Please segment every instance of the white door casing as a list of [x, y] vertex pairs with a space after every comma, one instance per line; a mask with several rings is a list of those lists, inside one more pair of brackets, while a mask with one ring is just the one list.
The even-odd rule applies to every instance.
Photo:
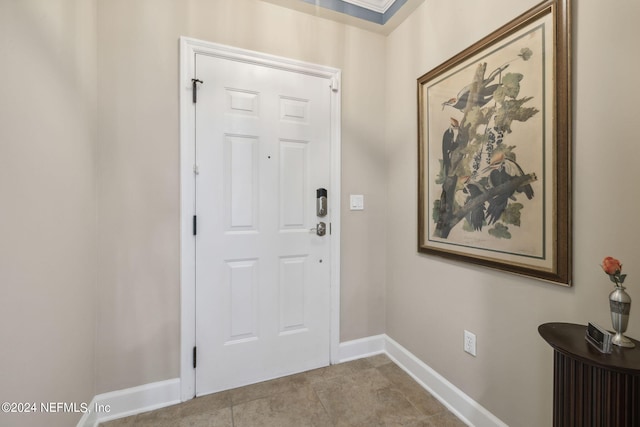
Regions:
[[[181, 395], [182, 399], [288, 373], [269, 361], [285, 359], [292, 349], [308, 349], [308, 364], [291, 365], [295, 371], [326, 364], [328, 360], [312, 359], [314, 342], [320, 325], [304, 323], [315, 318], [328, 323], [326, 337], [330, 343], [331, 361], [337, 362], [339, 335], [340, 209], [340, 121], [339, 70], [181, 37]], [[312, 197], [310, 188], [329, 187], [329, 214], [323, 220], [331, 224], [331, 236], [319, 237], [307, 231], [318, 219], [308, 203], [303, 206], [298, 199]], [[307, 126], [298, 126], [307, 114], [314, 114], [320, 99], [318, 95], [330, 103], [330, 114], [318, 130], [321, 139], [327, 139], [324, 150], [308, 143]], [[202, 342], [197, 342], [200, 359], [215, 352], [215, 361], [198, 366], [198, 386], [193, 365], [193, 348], [208, 324], [220, 325]], [[198, 93], [198, 97], [209, 97], [196, 111], [192, 99], [192, 78], [197, 77], [207, 89]], [[330, 283], [330, 290], [324, 293], [307, 286], [304, 291], [289, 283], [305, 281]], [[279, 135], [260, 135], [264, 130], [256, 113], [279, 125]], [[319, 173], [306, 167], [311, 159], [324, 157], [331, 170]], [[320, 303], [324, 297], [331, 314], [313, 313], [314, 304], [292, 303], [311, 299]], [[265, 304], [280, 311], [272, 325], [258, 308]], [[273, 81], [274, 85], [259, 88], [243, 87], [244, 81]], [[199, 166], [197, 179], [194, 167], [202, 159], [217, 159], [219, 163]], [[198, 211], [198, 237], [193, 237], [193, 214]], [[202, 144], [212, 135], [223, 135], [218, 144]], [[212, 277], [223, 282], [223, 286], [202, 286]], [[226, 301], [212, 311], [203, 301]], [[252, 359], [261, 361], [255, 369], [237, 369], [238, 366], [252, 367]], [[301, 96], [286, 96], [297, 88], [304, 88]], [[308, 329], [316, 330], [316, 336], [305, 342]], [[262, 354], [259, 346], [270, 340], [270, 347]], [[258, 188], [276, 188], [275, 196]], [[218, 199], [208, 197], [208, 185], [212, 190]], [[223, 120], [209, 121], [206, 117], [227, 117]], [[202, 222], [204, 213], [215, 221]], [[269, 230], [265, 226], [269, 221], [277, 226]], [[196, 151], [196, 128], [200, 142]], [[270, 107], [262, 101], [270, 96]], [[234, 298], [245, 303], [234, 305]], [[232, 115], [224, 111], [232, 106]], [[264, 288], [277, 291], [266, 294]], [[207, 378], [215, 379], [210, 385]]]

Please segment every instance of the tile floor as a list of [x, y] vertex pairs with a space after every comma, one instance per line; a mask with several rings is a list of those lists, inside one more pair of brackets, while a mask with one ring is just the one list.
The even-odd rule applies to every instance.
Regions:
[[129, 417], [102, 423], [101, 427], [148, 426], [159, 427], [245, 427], [362, 426], [461, 427], [466, 426], [385, 355], [370, 357], [235, 389], [200, 397], [184, 403]]

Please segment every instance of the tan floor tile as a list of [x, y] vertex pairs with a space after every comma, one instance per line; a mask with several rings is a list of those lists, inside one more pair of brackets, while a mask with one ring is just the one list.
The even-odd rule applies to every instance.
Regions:
[[377, 368], [380, 373], [391, 382], [393, 383], [393, 387], [398, 389], [409, 401], [425, 415], [434, 415], [446, 410], [446, 407], [430, 394], [402, 369], [395, 364], [388, 364]]
[[373, 356], [366, 358], [366, 360], [374, 367], [378, 367], [387, 364], [393, 363], [391, 359], [385, 354], [380, 354]]
[[133, 425], [143, 427], [166, 427], [178, 425], [180, 418], [180, 405], [173, 405], [171, 406], [140, 414], [135, 416]]
[[187, 413], [183, 414], [176, 425], [176, 427], [233, 427], [232, 409], [229, 407], [225, 408], [201, 413]]
[[267, 397], [276, 394], [293, 391], [308, 384], [308, 379], [302, 373], [294, 375], [267, 381], [238, 388], [227, 391], [231, 397], [231, 403], [235, 405], [254, 400]]
[[200, 397], [181, 404], [101, 424], [101, 427], [169, 427], [302, 427], [307, 426], [328, 427], [332, 426], [367, 427], [385, 426], [428, 427], [461, 427], [466, 426], [384, 354], [335, 365], [257, 384]]
[[373, 366], [368, 359], [360, 359], [356, 360], [333, 365], [323, 368], [313, 370], [303, 373], [309, 382], [326, 381], [335, 378], [356, 373], [373, 367]]
[[103, 423], [100, 425], [106, 427], [151, 426], [155, 426], [162, 427], [176, 425], [180, 417], [179, 413], [180, 409], [180, 405], [172, 405], [167, 407], [151, 411], [146, 412], [136, 415]]
[[128, 427], [135, 426], [135, 416], [129, 416], [131, 417], [126, 417], [104, 422], [99, 424], [99, 427]]
[[438, 427], [467, 427], [467, 425], [450, 412], [444, 411], [439, 414], [433, 416], [429, 418], [429, 426]]
[[223, 408], [227, 408], [231, 406], [231, 395], [230, 391], [222, 391], [224, 392], [215, 393], [195, 398], [180, 404], [180, 415], [184, 416], [189, 414], [210, 412], [218, 410]]
[[317, 394], [335, 426], [369, 426], [402, 425], [402, 423], [414, 420], [423, 415], [397, 390], [391, 388], [392, 384], [375, 367], [358, 373], [336, 378], [322, 383], [314, 384]]
[[320, 401], [311, 387], [303, 387], [296, 390], [285, 392], [272, 396], [250, 401], [233, 407], [233, 418], [235, 427], [303, 427], [307, 426], [322, 427], [330, 427], [332, 424]]

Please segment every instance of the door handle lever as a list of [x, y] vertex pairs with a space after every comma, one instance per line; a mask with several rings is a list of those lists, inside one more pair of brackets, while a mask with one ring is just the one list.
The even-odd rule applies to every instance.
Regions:
[[314, 232], [315, 233], [319, 236], [324, 236], [326, 233], [326, 224], [323, 222], [319, 222], [316, 227], [310, 229], [310, 232]]

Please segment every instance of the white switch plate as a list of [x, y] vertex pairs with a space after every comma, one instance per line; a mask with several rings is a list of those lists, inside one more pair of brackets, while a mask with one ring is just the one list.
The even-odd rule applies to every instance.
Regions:
[[350, 195], [350, 209], [353, 210], [364, 210], [364, 195]]

